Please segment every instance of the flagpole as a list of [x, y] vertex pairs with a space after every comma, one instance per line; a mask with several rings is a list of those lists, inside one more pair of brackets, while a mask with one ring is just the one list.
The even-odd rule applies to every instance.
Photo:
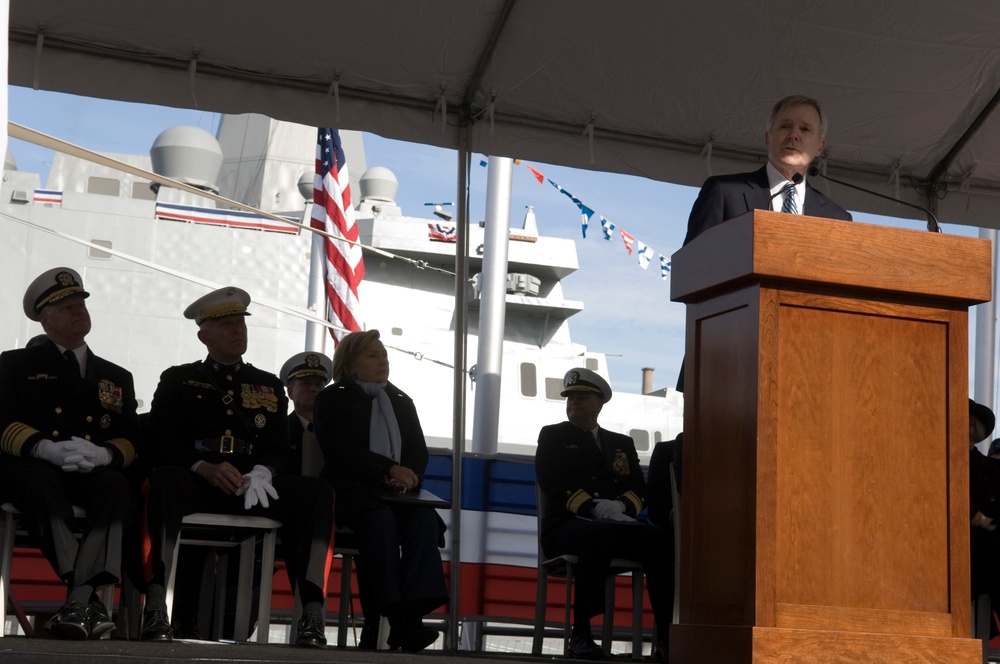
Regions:
[[[325, 289], [324, 256], [325, 239], [320, 235], [313, 232], [311, 240], [310, 265], [307, 301], [307, 307], [316, 317], [325, 317]], [[322, 352], [325, 333], [325, 327], [317, 323], [307, 323], [304, 350], [309, 351]], [[312, 200], [309, 200], [303, 214], [302, 225], [310, 224], [312, 209]]]
[[453, 373], [453, 426], [452, 455], [451, 560], [450, 568], [451, 596], [446, 648], [453, 651], [458, 649], [458, 625], [460, 613], [461, 586], [460, 579], [461, 557], [461, 513], [462, 461], [465, 438], [465, 372], [467, 353], [467, 332], [468, 230], [468, 181], [471, 164], [469, 148], [469, 124], [463, 123], [459, 128], [458, 155], [458, 181], [456, 237], [455, 282], [455, 327]]

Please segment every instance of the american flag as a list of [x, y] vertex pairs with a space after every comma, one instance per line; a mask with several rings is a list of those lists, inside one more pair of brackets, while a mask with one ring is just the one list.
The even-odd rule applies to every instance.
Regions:
[[[359, 238], [351, 198], [349, 173], [338, 130], [329, 128], [319, 128], [316, 155], [316, 173], [314, 183], [314, 203], [311, 216], [311, 227], [329, 232], [334, 238], [325, 238], [325, 258], [324, 265], [327, 299], [326, 311], [329, 322], [348, 331], [361, 331], [358, 287], [364, 276], [364, 266], [361, 247], [356, 244]], [[336, 343], [348, 332], [331, 329], [331, 335]]]

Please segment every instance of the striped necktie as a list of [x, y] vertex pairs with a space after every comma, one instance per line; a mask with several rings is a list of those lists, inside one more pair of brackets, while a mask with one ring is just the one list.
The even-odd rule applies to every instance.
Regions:
[[795, 197], [795, 184], [789, 181], [786, 184], [784, 188], [784, 200], [782, 205], [781, 212], [791, 214], [798, 214], [798, 209]]

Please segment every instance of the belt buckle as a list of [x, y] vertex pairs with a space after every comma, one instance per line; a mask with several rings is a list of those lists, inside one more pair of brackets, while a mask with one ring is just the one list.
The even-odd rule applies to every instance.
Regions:
[[219, 452], [225, 454], [234, 454], [235, 440], [234, 436], [230, 435], [220, 437], [220, 445]]

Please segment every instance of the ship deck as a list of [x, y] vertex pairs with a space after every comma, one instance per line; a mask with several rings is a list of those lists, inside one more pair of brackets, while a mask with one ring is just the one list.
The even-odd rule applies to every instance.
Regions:
[[[474, 664], [528, 662], [544, 662], [563, 658], [552, 656], [532, 656], [524, 653], [480, 652], [429, 650], [418, 653], [378, 651], [364, 651], [349, 647], [318, 650], [294, 648], [286, 644], [222, 643], [199, 641], [185, 641], [166, 644], [119, 640], [108, 640], [79, 642], [17, 636], [8, 636], [0, 640], [0, 661], [16, 664], [48, 664], [55, 662], [70, 664], [95, 664], [99, 662], [113, 662], [117, 664], [166, 664], [191, 661], [211, 664], [217, 662], [249, 662], [258, 663], [317, 662], [351, 664], [434, 664], [445, 661], [451, 664]], [[631, 662], [629, 655], [613, 655], [610, 661]]]

